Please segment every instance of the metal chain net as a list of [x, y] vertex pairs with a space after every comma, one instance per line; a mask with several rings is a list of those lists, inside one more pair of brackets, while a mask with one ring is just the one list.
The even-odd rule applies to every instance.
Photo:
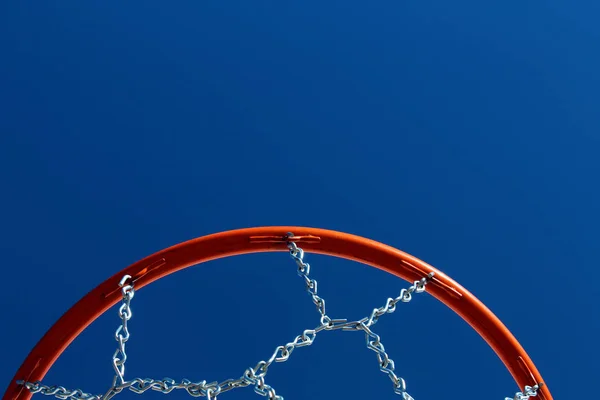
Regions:
[[[335, 330], [364, 332], [367, 348], [375, 352], [380, 370], [388, 376], [392, 383], [394, 392], [406, 400], [415, 400], [407, 393], [405, 380], [396, 374], [394, 361], [387, 354], [379, 336], [372, 331], [371, 327], [376, 324], [381, 316], [395, 312], [397, 303], [407, 303], [411, 301], [413, 293], [424, 293], [428, 281], [433, 277], [433, 273], [402, 290], [397, 297], [387, 299], [385, 305], [374, 309], [369, 316], [356, 321], [349, 322], [345, 319], [332, 319], [326, 314], [325, 300], [318, 295], [317, 280], [310, 278], [310, 265], [304, 261], [304, 251], [293, 242], [288, 241], [289, 253], [298, 266], [298, 275], [304, 280], [306, 289], [317, 309], [320, 315], [320, 323], [316, 328], [305, 330], [292, 341], [284, 345], [278, 346], [268, 360], [258, 362], [255, 367], [246, 369], [239, 378], [226, 380], [222, 382], [192, 381], [184, 379], [178, 382], [170, 378], [161, 379], [135, 378], [129, 381], [125, 380], [126, 344], [130, 337], [128, 322], [132, 316], [130, 305], [135, 293], [133, 284], [128, 283], [132, 276], [125, 275], [120, 282], [122, 302], [118, 312], [121, 322], [115, 333], [115, 339], [119, 345], [112, 358], [113, 368], [115, 372], [112, 385], [104, 395], [93, 395], [78, 389], [70, 390], [60, 386], [47, 386], [38, 381], [34, 382], [17, 381], [33, 394], [39, 393], [65, 400], [108, 400], [126, 389], [138, 394], [151, 390], [167, 394], [175, 390], [184, 390], [193, 397], [205, 397], [209, 400], [216, 400], [217, 396], [237, 388], [253, 386], [256, 393], [271, 400], [284, 400], [265, 380], [269, 368], [275, 362], [286, 362], [296, 348], [310, 346], [321, 331], [331, 331]], [[507, 397], [504, 400], [526, 400], [537, 395], [537, 391], [541, 385], [526, 386], [524, 392], [517, 392], [513, 398]], [[288, 238], [294, 237], [289, 233]]]

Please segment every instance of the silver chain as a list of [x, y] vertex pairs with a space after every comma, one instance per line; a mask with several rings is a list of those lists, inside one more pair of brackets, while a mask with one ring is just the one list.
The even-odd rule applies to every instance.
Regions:
[[79, 389], [69, 390], [61, 386], [50, 386], [44, 385], [40, 382], [32, 382], [18, 381], [17, 383], [24, 386], [27, 389], [33, 394], [40, 393], [44, 395], [53, 396], [59, 399], [68, 400], [66, 399], [81, 400], [98, 400], [102, 397], [100, 396], [93, 395], [83, 392]]
[[118, 343], [118, 347], [113, 356], [112, 362], [115, 373], [115, 376], [113, 382], [113, 387], [124, 383], [125, 363], [127, 359], [125, 345], [131, 336], [128, 329], [128, 322], [132, 316], [132, 312], [130, 307], [130, 303], [134, 296], [135, 291], [132, 285], [127, 284], [127, 281], [131, 279], [131, 276], [125, 275], [122, 279], [119, 284], [121, 288], [122, 298], [122, 304], [118, 311], [122, 322], [115, 332], [115, 339]]
[[[310, 265], [304, 261], [304, 251], [293, 242], [288, 242], [288, 248], [291, 256], [295, 261], [298, 267], [298, 275], [304, 279], [307, 292], [311, 295], [313, 302], [316, 306], [318, 311], [321, 316], [320, 321], [322, 325], [328, 325], [332, 322], [331, 318], [326, 315], [325, 300], [318, 296], [317, 291], [317, 281], [309, 277], [310, 271]], [[294, 234], [288, 233], [289, 238]]]
[[[381, 341], [379, 336], [372, 331], [370, 327], [375, 324], [383, 314], [395, 312], [397, 302], [411, 302], [413, 292], [420, 293], [424, 291], [427, 281], [433, 277], [435, 273], [430, 273], [427, 277], [415, 282], [407, 289], [402, 289], [400, 295], [394, 299], [389, 298], [384, 306], [379, 308], [374, 309], [370, 316], [358, 321], [348, 323], [346, 320], [332, 320], [326, 313], [325, 304], [325, 300], [318, 296], [317, 291], [317, 281], [309, 277], [310, 271], [310, 265], [304, 261], [304, 251], [293, 242], [289, 242], [288, 246], [290, 254], [295, 261], [298, 267], [298, 275], [304, 279], [307, 291], [311, 296], [321, 316], [321, 324], [325, 330], [329, 330], [340, 329], [348, 331], [357, 331], [361, 330], [365, 332], [366, 342], [367, 347], [377, 353], [380, 370], [388, 375], [394, 386], [394, 392], [402, 396], [404, 400], [414, 400], [406, 391], [406, 385], [405, 380], [395, 374], [395, 365], [393, 360], [389, 358]], [[287, 236], [294, 236], [290, 232]]]
[[524, 392], [517, 392], [513, 398], [507, 397], [506, 396], [505, 400], [527, 400], [531, 397], [537, 396], [537, 392], [542, 385], [543, 387], [543, 384], [537, 384], [533, 386], [525, 386], [525, 388]]
[[125, 370], [125, 363], [127, 359], [126, 348], [126, 342], [130, 339], [130, 334], [128, 328], [128, 322], [132, 316], [132, 312], [130, 307], [130, 303], [134, 296], [135, 292], [133, 285], [127, 283], [131, 279], [131, 275], [125, 275], [118, 284], [121, 288], [122, 299], [122, 303], [118, 313], [121, 320], [121, 324], [117, 329], [115, 333], [115, 339], [118, 343], [118, 347], [113, 356], [112, 362], [115, 373], [112, 386], [103, 397], [104, 400], [109, 400], [124, 389], [120, 387], [127, 383], [124, 378]]
[[[275, 362], [284, 362], [288, 360], [294, 349], [312, 345], [318, 333], [324, 330], [364, 331], [367, 348], [376, 353], [380, 370], [388, 375], [394, 386], [394, 392], [402, 396], [403, 400], [414, 400], [406, 391], [406, 382], [395, 374], [395, 363], [387, 354], [379, 336], [372, 331], [371, 327], [376, 324], [382, 315], [395, 312], [398, 302], [407, 303], [411, 301], [413, 293], [423, 293], [427, 282], [435, 275], [432, 273], [402, 290], [396, 298], [388, 298], [384, 306], [374, 309], [369, 316], [357, 321], [348, 322], [344, 319], [332, 319], [326, 314], [325, 300], [318, 295], [317, 280], [310, 278], [310, 265], [304, 261], [304, 251], [293, 242], [288, 240], [289, 253], [298, 266], [298, 275], [304, 279], [306, 289], [317, 309], [320, 315], [320, 324], [315, 328], [306, 330], [292, 341], [284, 345], [278, 346], [267, 361], [261, 361], [253, 368], [246, 369], [240, 378], [208, 383], [205, 381], [195, 382], [185, 379], [178, 382], [170, 378], [165, 378], [161, 380], [136, 378], [129, 381], [125, 380], [125, 364], [127, 357], [125, 346], [130, 337], [128, 322], [132, 316], [130, 305], [135, 293], [133, 284], [128, 283], [132, 276], [125, 275], [120, 282], [122, 302], [118, 312], [122, 322], [114, 334], [118, 347], [113, 356], [112, 363], [115, 374], [111, 388], [103, 395], [91, 395], [78, 389], [69, 390], [61, 386], [48, 386], [38, 382], [17, 381], [33, 394], [39, 393], [63, 400], [109, 400], [116, 395], [126, 389], [138, 394], [151, 390], [167, 394], [175, 390], [184, 390], [193, 397], [205, 397], [209, 400], [216, 400], [218, 395], [237, 388], [253, 386], [256, 393], [273, 400], [284, 400], [265, 380], [269, 367]], [[526, 400], [536, 395], [540, 385], [526, 386], [524, 392], [518, 392], [513, 399], [507, 397], [505, 400]], [[294, 237], [292, 233], [288, 233], [288, 238]]]

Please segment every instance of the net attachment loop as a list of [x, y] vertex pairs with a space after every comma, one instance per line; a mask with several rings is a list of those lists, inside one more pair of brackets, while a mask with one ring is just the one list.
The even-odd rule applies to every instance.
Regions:
[[320, 237], [312, 235], [302, 235], [296, 236], [288, 232], [285, 236], [250, 236], [248, 240], [252, 243], [287, 243], [291, 242], [300, 243], [318, 243], [322, 240]]

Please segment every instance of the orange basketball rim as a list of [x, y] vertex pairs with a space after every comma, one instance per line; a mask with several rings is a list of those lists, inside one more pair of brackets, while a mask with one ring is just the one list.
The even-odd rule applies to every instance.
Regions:
[[[284, 226], [280, 227], [264, 227], [233, 230], [197, 238], [165, 249], [141, 260], [108, 279], [86, 295], [61, 317], [48, 331], [32, 350], [16, 373], [3, 396], [3, 400], [29, 400], [32, 394], [21, 382], [33, 382], [41, 380], [56, 360], [75, 338], [98, 317], [122, 299], [121, 289], [123, 276], [130, 276], [130, 282], [137, 290], [163, 277], [199, 263], [235, 255], [264, 252], [281, 252], [289, 250], [289, 245], [293, 243], [305, 251], [348, 259], [378, 268], [410, 282], [427, 279], [427, 292], [453, 310], [481, 335], [501, 359], [521, 389], [529, 386], [538, 388], [536, 395], [542, 400], [553, 400], [550, 393], [535, 365], [517, 340], [499, 319], [480, 301], [468, 291], [449, 277], [428, 264], [406, 253], [378, 242], [354, 235], [323, 229]], [[293, 237], [287, 234], [293, 231]]]

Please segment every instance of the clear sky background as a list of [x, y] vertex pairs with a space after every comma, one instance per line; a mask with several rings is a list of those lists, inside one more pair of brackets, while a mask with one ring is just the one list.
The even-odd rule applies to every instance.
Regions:
[[[305, 225], [346, 231], [388, 243], [433, 264], [467, 287], [496, 313], [523, 344], [558, 400], [590, 395], [597, 379], [600, 329], [598, 245], [599, 205], [600, 7], [598, 1], [291, 1], [63, 1], [2, 1], [0, 5], [0, 215], [2, 356], [0, 378], [5, 386], [31, 348], [63, 313], [93, 287], [136, 260], [181, 241], [224, 230], [261, 225]], [[283, 253], [219, 260], [180, 272], [139, 291], [134, 299], [126, 376], [214, 381], [236, 377], [319, 320], [291, 259]], [[517, 389], [499, 359], [460, 318], [425, 293], [381, 320], [376, 330], [416, 400], [470, 398], [500, 400]], [[273, 366], [266, 381], [287, 399], [397, 398], [360, 333], [324, 332], [311, 347], [296, 350], [288, 363]], [[331, 258], [307, 256], [331, 316], [360, 319], [408, 284], [380, 271]], [[103, 394], [111, 381], [117, 311], [114, 307], [76, 340], [47, 376], [46, 382]], [[221, 396], [233, 400], [259, 398], [249, 388]]]

